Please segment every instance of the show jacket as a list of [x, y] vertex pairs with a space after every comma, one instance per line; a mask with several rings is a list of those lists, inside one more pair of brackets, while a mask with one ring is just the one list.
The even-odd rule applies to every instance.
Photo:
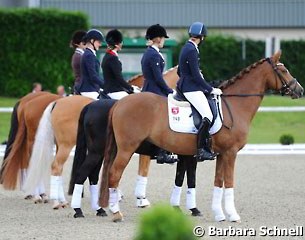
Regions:
[[110, 93], [122, 91], [127, 91], [125, 92], [131, 93], [133, 92], [133, 88], [125, 81], [122, 75], [122, 65], [117, 55], [114, 51], [108, 50], [107, 51], [102, 61], [102, 67], [104, 79], [104, 92], [106, 93]]
[[199, 62], [199, 52], [195, 44], [190, 41], [188, 41], [183, 47], [180, 53], [179, 59], [179, 63], [178, 74], [180, 78], [177, 83], [177, 87], [180, 91], [185, 92], [201, 91], [205, 93], [209, 93], [213, 90], [209, 83], [206, 82], [202, 75], [200, 71]]
[[77, 48], [76, 48], [71, 60], [71, 66], [73, 71], [74, 79], [74, 91], [80, 87], [81, 71], [81, 58], [84, 52], [83, 49]]
[[103, 85], [103, 81], [100, 77], [99, 72], [100, 68], [100, 64], [96, 56], [91, 49], [87, 48], [86, 49], [81, 59], [81, 84], [79, 89], [77, 90], [80, 92], [99, 92], [99, 90]]
[[144, 92], [152, 92], [162, 96], [168, 96], [168, 94], [174, 92], [167, 85], [164, 80], [162, 75], [165, 64], [163, 57], [161, 56], [157, 50], [152, 47], [148, 47], [144, 54], [143, 55], [141, 62], [142, 70], [144, 77], [144, 84], [142, 90]]

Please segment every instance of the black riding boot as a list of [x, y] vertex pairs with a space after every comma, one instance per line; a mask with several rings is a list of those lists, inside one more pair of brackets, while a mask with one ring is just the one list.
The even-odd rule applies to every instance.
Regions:
[[197, 161], [211, 160], [215, 160], [216, 154], [211, 151], [211, 138], [209, 132], [211, 122], [210, 121], [208, 118], [204, 118], [201, 123], [198, 133], [197, 138], [197, 153], [196, 157]]
[[178, 159], [176, 157], [165, 150], [164, 149], [160, 149], [157, 156], [156, 157], [157, 162], [158, 164], [169, 163], [167, 164], [172, 164], [178, 161]]

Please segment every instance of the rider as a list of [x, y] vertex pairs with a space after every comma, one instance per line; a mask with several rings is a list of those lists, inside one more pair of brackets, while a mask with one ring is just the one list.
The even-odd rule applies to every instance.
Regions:
[[[144, 77], [144, 84], [142, 90], [144, 92], [150, 92], [166, 97], [171, 93], [173, 93], [173, 90], [167, 86], [164, 79], [162, 74], [165, 64], [164, 58], [160, 52], [160, 48], [163, 48], [164, 43], [166, 38], [168, 38], [167, 33], [164, 27], [158, 24], [156, 24], [149, 27], [146, 32], [147, 46], [148, 46], [145, 52], [142, 57], [141, 62], [142, 70]], [[170, 155], [168, 155], [166, 151], [161, 148], [157, 157], [157, 162], [163, 163], [166, 162], [172, 163], [172, 159]]]
[[211, 151], [210, 146], [211, 141], [209, 130], [213, 116], [207, 100], [206, 94], [210, 94], [221, 95], [222, 93], [221, 89], [217, 88], [213, 88], [210, 84], [206, 82], [199, 68], [199, 45], [203, 43], [207, 35], [207, 29], [203, 23], [199, 22], [194, 22], [189, 28], [189, 39], [183, 47], [180, 53], [178, 73], [180, 77], [177, 83], [177, 90], [183, 93], [185, 97], [200, 114], [202, 118], [202, 121], [198, 130], [197, 141], [197, 148], [198, 148], [196, 157], [198, 161], [211, 160], [215, 160], [216, 154]]
[[70, 43], [70, 46], [75, 49], [74, 53], [71, 60], [71, 65], [73, 72], [74, 77], [75, 81], [74, 79], [73, 93], [77, 93], [76, 89], [79, 87], [80, 83], [81, 70], [80, 69], [81, 62], [81, 58], [84, 52], [85, 46], [83, 39], [86, 34], [86, 31], [79, 30], [74, 32]]
[[133, 93], [133, 89], [124, 79], [122, 75], [122, 64], [118, 57], [118, 51], [122, 50], [123, 41], [123, 37], [121, 32], [116, 29], [113, 29], [108, 32], [106, 36], [107, 49], [102, 61], [102, 67], [105, 84], [104, 82], [104, 91], [107, 95], [113, 99], [117, 99], [118, 100], [128, 95], [129, 94]]
[[100, 67], [100, 62], [96, 56], [96, 52], [101, 46], [104, 39], [102, 32], [96, 29], [91, 29], [85, 34], [84, 40], [86, 44], [86, 48], [84, 53], [81, 59], [81, 83], [79, 89], [77, 89], [82, 95], [87, 97], [92, 98], [97, 100], [99, 95], [100, 87], [101, 89], [103, 85], [103, 81], [99, 75]]

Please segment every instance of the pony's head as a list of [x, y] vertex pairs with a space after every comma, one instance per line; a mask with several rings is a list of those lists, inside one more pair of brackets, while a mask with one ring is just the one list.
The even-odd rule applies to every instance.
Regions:
[[292, 98], [294, 99], [302, 97], [304, 90], [303, 88], [297, 80], [290, 74], [289, 70], [285, 67], [283, 63], [280, 62], [281, 51], [277, 51], [272, 57], [267, 59], [268, 63], [270, 64], [272, 68], [274, 73], [269, 80], [269, 87], [272, 89], [278, 90], [282, 95], [288, 95]]

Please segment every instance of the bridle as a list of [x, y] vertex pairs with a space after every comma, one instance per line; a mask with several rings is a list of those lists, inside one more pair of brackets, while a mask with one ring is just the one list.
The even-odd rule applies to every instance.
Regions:
[[[277, 86], [278, 83], [277, 78], [278, 77], [281, 82], [282, 86], [278, 91], [283, 95], [290, 95], [292, 96], [297, 95], [296, 91], [297, 83], [296, 85], [297, 81], [294, 77], [288, 84], [282, 73], [278, 68], [278, 66], [282, 66], [285, 64], [280, 63], [274, 64], [271, 58], [266, 58], [266, 60], [271, 66], [274, 72], [274, 74], [276, 85], [276, 89], [278, 89]], [[226, 125], [223, 123], [223, 119], [220, 115], [223, 126], [230, 130], [231, 129], [232, 129], [234, 125], [233, 114], [232, 114], [230, 106], [225, 97], [262, 97], [266, 94], [264, 93], [259, 93], [255, 94], [224, 94], [220, 95], [223, 97], [222, 99], [226, 106], [228, 110], [228, 111], [232, 124], [230, 127]], [[292, 86], [295, 85], [295, 86], [292, 90], [291, 86]], [[217, 110], [220, 114], [220, 109]], [[218, 109], [219, 107], [219, 105], [218, 104]]]

